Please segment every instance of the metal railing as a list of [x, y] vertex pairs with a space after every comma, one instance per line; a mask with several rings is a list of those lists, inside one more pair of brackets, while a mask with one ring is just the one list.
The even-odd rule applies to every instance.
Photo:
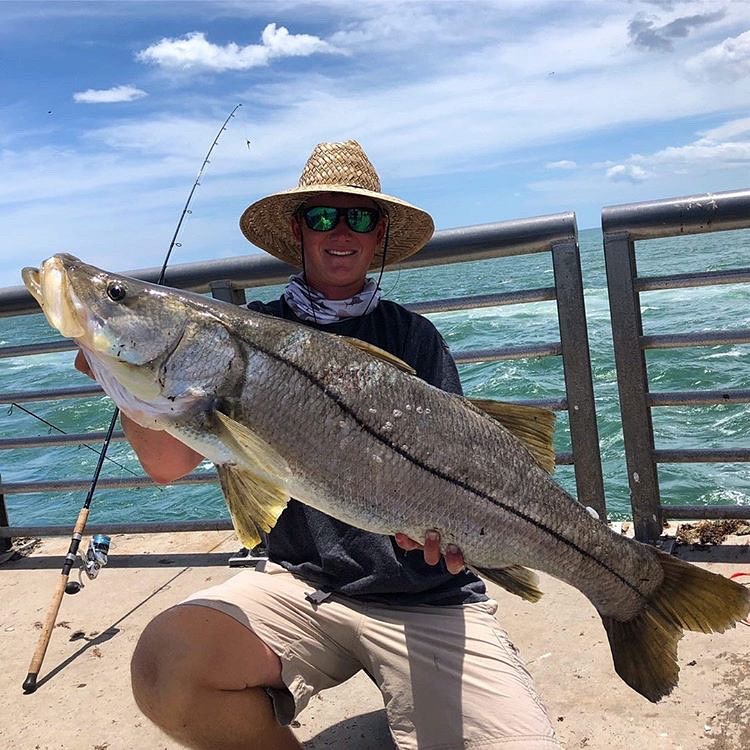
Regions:
[[[404, 306], [421, 313], [462, 310], [556, 300], [560, 338], [531, 346], [500, 346], [478, 351], [453, 352], [457, 364], [557, 356], [561, 357], [564, 380], [558, 397], [518, 401], [568, 413], [571, 451], [558, 454], [557, 463], [573, 465], [578, 498], [606, 518], [606, 509], [590, 361], [576, 221], [572, 211], [548, 216], [440, 231], [420, 253], [398, 264], [404, 269], [547, 252], [551, 254], [555, 286], [503, 293], [436, 300]], [[209, 262], [175, 265], [167, 270], [165, 284], [200, 292], [211, 292], [216, 298], [235, 303], [245, 302], [245, 289], [284, 283], [295, 269], [263, 254]], [[102, 394], [97, 384], [76, 387], [0, 392], [0, 403], [85, 397]], [[3, 450], [21, 450], [32, 447], [97, 443], [102, 432], [29, 438], [7, 438], [0, 441], [0, 468]], [[83, 479], [49, 482], [32, 481], [0, 484], [0, 495], [37, 493], [42, 491], [87, 490], [91, 479]], [[34, 301], [22, 286], [0, 290], [0, 316], [25, 314], [39, 311]], [[117, 524], [119, 530], [179, 530], [199, 528], [232, 528], [228, 520], [217, 519], [208, 521], [185, 521], [166, 524]], [[73, 350], [72, 342], [57, 340], [34, 345], [0, 347], [0, 358]], [[69, 534], [70, 526], [12, 526], [6, 521], [0, 525], [0, 537]], [[103, 479], [98, 484], [103, 487], [129, 487], [151, 482], [146, 477], [130, 479]], [[184, 484], [216, 481], [214, 474], [192, 474], [178, 481]], [[157, 280], [159, 269], [141, 269], [127, 274], [149, 281]]]
[[750, 462], [750, 448], [738, 447], [719, 450], [687, 449], [660, 450], [655, 447], [652, 419], [652, 408], [678, 405], [685, 406], [750, 402], [750, 390], [709, 389], [700, 391], [656, 392], [651, 390], [645, 351], [654, 349], [750, 343], [750, 330], [681, 332], [667, 335], [643, 335], [640, 296], [642, 292], [723, 284], [750, 282], [750, 268], [653, 277], [637, 275], [635, 241], [750, 228], [750, 189], [609, 207], [602, 212], [605, 257], [626, 460], [636, 538], [652, 541], [661, 536], [664, 518], [750, 518], [750, 506], [731, 505], [717, 506], [692, 505], [666, 506], [661, 503], [657, 466], [661, 463], [690, 462]]

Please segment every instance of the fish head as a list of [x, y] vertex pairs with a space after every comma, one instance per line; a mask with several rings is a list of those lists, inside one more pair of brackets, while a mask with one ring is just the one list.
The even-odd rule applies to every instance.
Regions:
[[49, 323], [65, 337], [73, 339], [81, 346], [103, 356], [108, 356], [125, 363], [139, 366], [156, 360], [181, 337], [187, 316], [174, 296], [166, 293], [164, 288], [94, 267], [69, 254], [57, 254], [44, 261], [40, 268], [24, 268], [22, 272], [23, 282], [39, 304]]
[[69, 254], [57, 254], [45, 260], [39, 268], [23, 268], [22, 275], [25, 286], [38, 302], [48, 322], [65, 337], [74, 339], [85, 355], [97, 379], [111, 396], [106, 383], [113, 378], [129, 392], [144, 401], [153, 400], [162, 390], [159, 377], [166, 359], [182, 338], [189, 315], [188, 304], [172, 290], [106, 271], [90, 265]]

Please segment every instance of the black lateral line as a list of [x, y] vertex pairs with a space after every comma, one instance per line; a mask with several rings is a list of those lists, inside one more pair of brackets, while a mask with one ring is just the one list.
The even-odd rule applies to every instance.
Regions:
[[445, 481], [453, 484], [516, 516], [520, 519], [536, 527], [600, 566], [639, 596], [645, 598], [630, 582], [607, 564], [562, 535], [531, 517], [460, 480], [455, 479], [435, 468], [423, 463], [378, 432], [360, 418], [335, 392], [331, 391], [312, 374], [299, 365], [286, 359], [274, 352], [264, 349], [255, 342], [251, 345], [265, 355], [295, 370], [320, 390], [367, 432], [376, 439], [421, 469]]

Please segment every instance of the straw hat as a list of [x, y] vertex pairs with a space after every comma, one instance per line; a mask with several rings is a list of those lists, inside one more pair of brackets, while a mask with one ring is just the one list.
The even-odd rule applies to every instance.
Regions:
[[[303, 203], [308, 203], [315, 194], [334, 192], [372, 198], [388, 216], [388, 240], [386, 265], [405, 259], [422, 248], [434, 233], [434, 224], [428, 213], [404, 201], [381, 192], [378, 175], [357, 141], [349, 140], [342, 143], [321, 143], [316, 146], [304, 167], [297, 188], [273, 194], [250, 205], [240, 217], [240, 229], [250, 242], [283, 261], [298, 267], [302, 266], [300, 249], [290, 226], [290, 219]], [[379, 268], [382, 262], [383, 245], [375, 251], [371, 268]]]

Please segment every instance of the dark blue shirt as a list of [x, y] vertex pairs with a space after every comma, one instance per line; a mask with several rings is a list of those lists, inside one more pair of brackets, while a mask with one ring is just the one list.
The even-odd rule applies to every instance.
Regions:
[[[361, 530], [292, 499], [268, 536], [269, 559], [324, 591], [330, 591], [364, 600], [403, 605], [423, 604], [454, 605], [487, 600], [482, 580], [468, 570], [454, 576], [448, 572], [443, 561], [434, 566], [427, 565], [420, 550], [406, 552], [397, 546], [393, 538]], [[251, 302], [248, 307], [256, 311], [298, 322], [332, 333], [358, 338], [388, 351], [412, 366], [420, 378], [441, 389], [461, 394], [461, 386], [456, 367], [444, 340], [431, 322], [393, 302], [383, 300], [373, 311], [365, 315], [326, 325], [318, 325], [299, 320], [283, 298], [269, 303]], [[403, 501], [408, 503], [408, 487]]]

